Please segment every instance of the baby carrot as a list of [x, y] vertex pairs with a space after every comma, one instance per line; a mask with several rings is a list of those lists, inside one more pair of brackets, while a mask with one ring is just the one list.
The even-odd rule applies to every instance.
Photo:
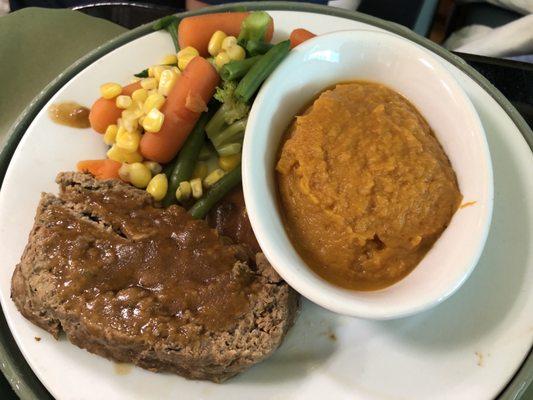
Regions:
[[[178, 27], [178, 37], [180, 48], [191, 46], [197, 49], [202, 56], [208, 56], [209, 54], [207, 50], [208, 44], [214, 32], [218, 30], [225, 32], [229, 36], [238, 36], [240, 32], [242, 21], [251, 13], [247, 12], [233, 12], [229, 13], [216, 13], [193, 16], [184, 18], [180, 23]], [[269, 43], [272, 38], [274, 27], [271, 22], [265, 36], [265, 40]]]
[[101, 180], [108, 179], [119, 179], [119, 175], [118, 172], [122, 164], [119, 162], [109, 159], [102, 159], [98, 160], [84, 160], [77, 163], [77, 170], [81, 172], [87, 172], [91, 174], [96, 178]]
[[164, 122], [159, 132], [146, 132], [141, 139], [140, 148], [141, 153], [145, 158], [162, 163], [166, 163], [173, 159], [182, 146], [203, 111], [207, 109], [207, 104], [213, 95], [220, 79], [216, 70], [208, 61], [201, 57], [195, 57], [187, 66], [178, 79], [168, 96], [166, 101], [161, 110], [164, 115]]
[[[98, 98], [90, 109], [89, 119], [91, 127], [99, 133], [104, 134], [109, 124], [115, 124], [117, 120], [121, 116], [122, 110], [116, 107], [115, 99]], [[133, 92], [141, 87], [139, 81], [123, 87], [122, 92], [123, 95], [131, 95]]]
[[305, 29], [299, 28], [293, 30], [290, 35], [290, 41], [291, 45], [290, 47], [291, 49], [308, 40], [316, 36], [316, 35]]

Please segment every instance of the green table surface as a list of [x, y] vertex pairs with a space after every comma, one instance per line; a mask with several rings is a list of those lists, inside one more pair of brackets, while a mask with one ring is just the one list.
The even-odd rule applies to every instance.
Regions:
[[[74, 62], [91, 50], [124, 32], [126, 29], [105, 20], [88, 16], [76, 11], [38, 8], [28, 8], [0, 17], [0, 95], [0, 151], [3, 146], [10, 126], [15, 123], [20, 114], [49, 82], [55, 78]], [[8, 399], [8, 388], [2, 387], [0, 381], [0, 398]], [[522, 399], [533, 399], [533, 384], [524, 394]]]

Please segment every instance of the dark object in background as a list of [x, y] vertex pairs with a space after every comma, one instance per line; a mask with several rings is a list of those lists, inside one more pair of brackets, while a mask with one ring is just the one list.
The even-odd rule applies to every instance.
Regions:
[[529, 125], [533, 128], [533, 64], [504, 59], [493, 58], [456, 52], [455, 53], [473, 67], [498, 88], [517, 109]]
[[400, 1], [396, 0], [362, 0], [357, 11], [371, 15], [403, 25], [411, 29], [422, 36], [427, 36], [438, 5], [439, 0], [404, 0]]
[[150, 22], [165, 16], [180, 12], [185, 11], [185, 4], [184, 0], [176, 0], [172, 2], [176, 7], [164, 5], [144, 3], [124, 2], [97, 2], [74, 6], [72, 9], [79, 11], [91, 16], [105, 19], [127, 28], [132, 29], [143, 24]]

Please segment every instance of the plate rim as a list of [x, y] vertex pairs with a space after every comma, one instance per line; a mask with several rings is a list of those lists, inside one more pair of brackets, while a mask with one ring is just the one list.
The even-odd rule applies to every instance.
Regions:
[[[204, 9], [174, 14], [181, 19], [188, 16], [219, 12], [254, 10], [297, 11], [333, 16], [365, 23], [393, 32], [422, 46], [448, 61], [472, 79], [500, 105], [518, 128], [529, 147], [533, 152], [533, 131], [509, 100], [484, 77], [460, 58], [437, 44], [401, 25], [358, 12], [328, 6], [306, 3], [282, 1], [262, 1], [234, 3], [208, 7]], [[106, 54], [127, 43], [151, 32], [151, 22], [124, 33], [97, 47], [76, 61], [53, 80], [33, 99], [8, 130], [7, 139], [0, 153], [0, 189], [12, 156], [28, 127], [45, 104], [63, 85], [88, 66]], [[15, 392], [21, 399], [52, 399], [52, 397], [30, 368], [15, 342], [9, 329], [0, 303], [0, 360], [0, 369], [4, 374]], [[533, 347], [512, 378], [496, 398], [502, 400], [519, 400], [533, 380]]]

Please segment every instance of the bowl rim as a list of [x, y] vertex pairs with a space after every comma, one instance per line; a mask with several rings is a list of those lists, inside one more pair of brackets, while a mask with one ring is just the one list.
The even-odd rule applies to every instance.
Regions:
[[[491, 156], [485, 132], [479, 116], [469, 97], [450, 72], [446, 70], [432, 53], [419, 45], [393, 33], [363, 29], [353, 29], [331, 32], [315, 37], [297, 47], [300, 57], [312, 50], [315, 45], [336, 36], [348, 36], [358, 34], [381, 37], [411, 48], [426, 58], [436, 68], [439, 75], [454, 86], [454, 92], [460, 96], [470, 115], [476, 134], [476, 138], [482, 144], [481, 159], [485, 168], [479, 173], [484, 177], [485, 184], [482, 191], [487, 201], [484, 214], [479, 218], [484, 222], [481, 231], [470, 252], [466, 253], [463, 271], [450, 285], [425, 301], [409, 306], [378, 307], [362, 300], [355, 299], [347, 304], [331, 298], [332, 293], [354, 292], [331, 284], [312, 271], [301, 258], [291, 243], [290, 245], [305, 266], [314, 276], [312, 280], [303, 281], [293, 266], [287, 266], [283, 252], [277, 251], [276, 239], [270, 237], [264, 228], [261, 217], [257, 221], [257, 215], [261, 216], [262, 212], [256, 206], [255, 197], [252, 191], [255, 182], [251, 179], [252, 171], [258, 167], [252, 167], [253, 159], [250, 155], [254, 141], [249, 131], [253, 131], [258, 111], [262, 103], [261, 91], [273, 84], [270, 76], [258, 94], [249, 116], [242, 154], [243, 191], [251, 225], [263, 252], [274, 268], [286, 282], [302, 295], [317, 304], [331, 311], [344, 315], [375, 320], [385, 320], [406, 317], [424, 311], [437, 305], [455, 293], [469, 277], [479, 261], [487, 240], [492, 220], [494, 197], [494, 182]], [[397, 283], [386, 288], [365, 293], [383, 292]], [[322, 282], [328, 285], [327, 289], [320, 287]], [[438, 238], [434, 246], [439, 242]]]

